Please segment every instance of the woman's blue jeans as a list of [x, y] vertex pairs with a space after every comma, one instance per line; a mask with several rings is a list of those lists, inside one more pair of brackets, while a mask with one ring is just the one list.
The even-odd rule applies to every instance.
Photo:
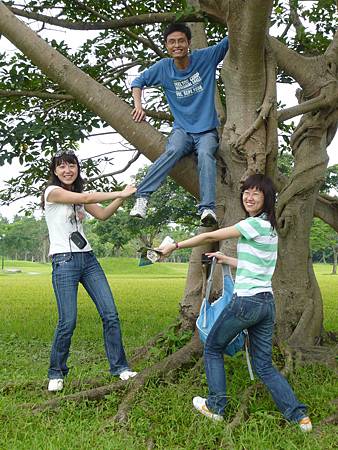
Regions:
[[149, 197], [152, 193], [158, 189], [170, 171], [180, 159], [194, 152], [197, 154], [198, 165], [200, 197], [199, 212], [206, 208], [215, 210], [216, 182], [216, 164], [215, 155], [218, 149], [219, 144], [218, 131], [215, 129], [200, 133], [189, 133], [182, 129], [174, 129], [168, 138], [165, 151], [154, 163], [150, 168], [144, 178], [138, 186], [137, 190], [136, 197]]
[[58, 378], [64, 378], [68, 372], [67, 362], [72, 335], [76, 325], [77, 313], [77, 302], [78, 284], [82, 284], [94, 302], [102, 320], [105, 350], [110, 366], [110, 370], [113, 375], [117, 375], [129, 368], [125, 354], [122, 341], [119, 318], [111, 291], [104, 273], [93, 252], [85, 252], [64, 253], [53, 255], [52, 260], [52, 281], [57, 303], [59, 318], [52, 345], [48, 375], [49, 379]]
[[209, 390], [207, 405], [210, 410], [223, 416], [227, 400], [226, 395], [226, 381], [224, 365], [224, 349], [240, 330], [247, 328], [249, 335], [249, 346], [252, 365], [257, 375], [269, 390], [278, 408], [287, 420], [297, 422], [306, 416], [306, 407], [298, 401], [288, 382], [272, 364], [272, 340], [275, 318], [275, 305], [272, 293], [267, 292], [248, 297], [238, 297], [235, 293], [231, 302], [223, 311], [215, 323], [209, 334], [205, 345], [204, 354], [205, 366]]

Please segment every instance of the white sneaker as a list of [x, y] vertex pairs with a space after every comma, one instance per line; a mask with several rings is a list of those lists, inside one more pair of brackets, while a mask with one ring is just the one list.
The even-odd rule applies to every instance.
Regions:
[[139, 197], [137, 198], [134, 206], [130, 212], [130, 216], [144, 219], [146, 216], [148, 200], [146, 197]]
[[209, 410], [206, 404], [206, 399], [198, 396], [193, 398], [193, 404], [196, 409], [201, 413], [212, 420], [217, 421], [224, 421], [223, 416], [212, 412]]
[[200, 225], [206, 227], [210, 227], [216, 224], [217, 224], [217, 219], [216, 215], [214, 211], [210, 209], [204, 209], [202, 212], [200, 221]]
[[305, 417], [298, 422], [299, 424], [300, 429], [304, 432], [311, 432], [312, 430], [312, 425], [311, 421], [309, 417]]
[[63, 379], [50, 379], [49, 382], [48, 387], [48, 391], [53, 392], [60, 391], [63, 389], [63, 385], [64, 381]]
[[119, 376], [120, 379], [124, 381], [129, 380], [127, 379], [132, 378], [136, 376], [138, 372], [134, 372], [129, 370], [124, 370], [126, 371], [121, 372]]

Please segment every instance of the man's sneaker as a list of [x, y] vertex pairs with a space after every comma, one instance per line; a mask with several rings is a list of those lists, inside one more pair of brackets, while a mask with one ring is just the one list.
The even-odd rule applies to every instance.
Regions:
[[137, 372], [135, 372], [128, 370], [124, 370], [126, 371], [121, 372], [119, 376], [120, 379], [124, 381], [129, 380], [127, 379], [132, 378], [136, 376], [137, 374]]
[[146, 215], [148, 200], [146, 197], [139, 197], [137, 198], [134, 206], [130, 212], [130, 216], [144, 219], [146, 216]]
[[64, 381], [63, 379], [50, 379], [49, 382], [48, 387], [48, 391], [53, 392], [60, 391], [63, 389], [63, 385]]
[[216, 215], [214, 211], [210, 209], [204, 209], [202, 212], [200, 221], [200, 225], [204, 227], [210, 227], [216, 224], [217, 224], [217, 219]]
[[223, 421], [223, 416], [218, 414], [216, 414], [210, 411], [206, 405], [206, 399], [198, 396], [193, 398], [193, 404], [196, 409], [201, 413], [212, 420], [217, 421]]
[[311, 432], [312, 430], [312, 425], [311, 421], [309, 417], [305, 417], [298, 422], [299, 424], [300, 429], [304, 432]]

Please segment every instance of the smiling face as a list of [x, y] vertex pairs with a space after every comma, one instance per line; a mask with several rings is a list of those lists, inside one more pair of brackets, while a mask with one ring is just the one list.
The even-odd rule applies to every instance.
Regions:
[[263, 210], [264, 202], [264, 193], [256, 188], [252, 187], [247, 189], [243, 191], [242, 198], [243, 204], [246, 211], [249, 215], [250, 216], [256, 216]]
[[170, 33], [167, 37], [165, 45], [169, 54], [173, 59], [178, 60], [188, 60], [188, 55], [189, 47], [190, 43], [185, 33], [178, 31]]
[[79, 173], [78, 165], [74, 162], [69, 162], [62, 160], [61, 160], [59, 164], [55, 168], [54, 173], [58, 178], [60, 180], [61, 184], [65, 189], [70, 190], [73, 184], [77, 178]]

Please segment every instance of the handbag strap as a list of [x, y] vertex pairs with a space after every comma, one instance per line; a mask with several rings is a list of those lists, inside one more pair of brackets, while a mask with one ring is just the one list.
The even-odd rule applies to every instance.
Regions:
[[209, 298], [211, 290], [213, 279], [215, 268], [217, 263], [217, 259], [218, 258], [214, 257], [212, 259], [209, 277], [208, 276], [206, 289], [205, 296], [206, 301], [209, 301]]

